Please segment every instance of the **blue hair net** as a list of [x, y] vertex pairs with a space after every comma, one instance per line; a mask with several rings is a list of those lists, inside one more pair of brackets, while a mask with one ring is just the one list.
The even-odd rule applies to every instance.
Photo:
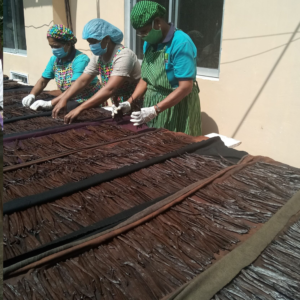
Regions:
[[113, 42], [118, 44], [119, 43], [123, 40], [123, 34], [120, 29], [119, 29], [113, 25], [106, 21], [102, 19], [97, 18], [88, 22], [84, 27], [82, 35], [82, 38], [86, 40], [86, 39], [91, 38], [98, 40], [102, 40], [104, 37], [109, 36]]

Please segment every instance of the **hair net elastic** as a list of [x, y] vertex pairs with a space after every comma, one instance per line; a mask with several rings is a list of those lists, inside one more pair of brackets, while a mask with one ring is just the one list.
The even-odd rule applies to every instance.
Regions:
[[84, 39], [92, 38], [98, 40], [102, 40], [104, 37], [109, 36], [111, 40], [115, 43], [120, 43], [123, 39], [123, 35], [122, 31], [113, 25], [106, 21], [102, 19], [97, 18], [90, 21], [85, 25], [83, 30], [82, 37]]

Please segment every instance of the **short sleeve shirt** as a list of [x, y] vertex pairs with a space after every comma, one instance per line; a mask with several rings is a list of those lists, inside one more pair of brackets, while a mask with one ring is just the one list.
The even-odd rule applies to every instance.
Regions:
[[[72, 81], [74, 81], [79, 78], [82, 74], [87, 65], [89, 64], [90, 60], [88, 56], [77, 50], [75, 50], [74, 54], [71, 54], [71, 56], [69, 60], [65, 62], [63, 62], [55, 56], [52, 56], [49, 61], [44, 72], [42, 73], [42, 77], [48, 79], [54, 79], [55, 77], [54, 71], [53, 68], [55, 61], [56, 61], [58, 65], [69, 64], [71, 60], [72, 62], [72, 68], [73, 70]], [[96, 75], [92, 83], [96, 83], [97, 81]], [[80, 54], [82, 55], [77, 55]]]
[[128, 77], [129, 81], [135, 82], [141, 78], [141, 69], [140, 64], [135, 53], [131, 49], [127, 48], [122, 49], [116, 57], [115, 55], [118, 50], [122, 45], [118, 43], [115, 47], [111, 57], [109, 61], [103, 61], [101, 56], [96, 56], [92, 54], [90, 62], [84, 71], [84, 73], [94, 76], [99, 75], [99, 68], [98, 63], [99, 57], [104, 64], [109, 64], [113, 61], [113, 68], [111, 76], [119, 76]]
[[[164, 49], [166, 46], [165, 55], [165, 66], [167, 77], [172, 87], [175, 88], [179, 86], [179, 80], [196, 80], [197, 68], [196, 61], [197, 53], [197, 49], [190, 37], [187, 34], [180, 30], [176, 30], [172, 24], [169, 32], [163, 43], [157, 45], [157, 51]], [[149, 46], [149, 43], [144, 42], [143, 49], [144, 55]]]

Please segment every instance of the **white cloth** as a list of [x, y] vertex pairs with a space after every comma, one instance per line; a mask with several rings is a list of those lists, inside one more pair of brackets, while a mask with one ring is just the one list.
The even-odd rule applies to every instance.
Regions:
[[51, 101], [38, 100], [34, 102], [30, 107], [30, 109], [35, 110], [52, 110], [53, 105], [52, 107]]
[[25, 97], [22, 99], [22, 103], [24, 107], [29, 107], [35, 100], [35, 95], [31, 94], [29, 94], [29, 95]]
[[226, 146], [230, 148], [234, 148], [240, 145], [241, 143], [241, 141], [236, 140], [232, 138], [226, 137], [226, 136], [214, 133], [212, 133], [204, 136], [211, 138], [218, 136], [219, 136], [224, 143], [225, 145]]
[[133, 112], [131, 115], [131, 120], [129, 120], [135, 124], [132, 125], [137, 126], [138, 126], [148, 122], [155, 118], [157, 115], [156, 111], [154, 106], [150, 107], [142, 108], [140, 112]]

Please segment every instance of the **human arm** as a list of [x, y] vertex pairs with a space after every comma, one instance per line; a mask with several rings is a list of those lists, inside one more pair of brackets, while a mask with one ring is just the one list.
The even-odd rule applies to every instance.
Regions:
[[195, 80], [196, 72], [196, 63], [195, 59], [197, 54], [197, 51], [194, 45], [188, 39], [183, 42], [178, 44], [174, 49], [170, 57], [173, 68], [173, 78], [177, 80], [179, 86], [165, 98], [154, 106], [142, 109], [141, 112], [133, 112], [131, 116], [132, 117], [131, 121], [134, 122], [134, 125], [139, 125], [149, 121], [156, 117], [158, 113], [162, 112], [167, 109], [172, 107], [179, 103], [182, 100], [189, 94], [190, 94], [193, 88], [193, 81]]
[[130, 103], [132, 103], [133, 100], [142, 98], [146, 92], [147, 88], [147, 83], [141, 78], [134, 91], [131, 97], [128, 101]]
[[30, 94], [23, 98], [22, 101], [23, 106], [28, 107], [35, 101], [37, 95], [39, 95], [45, 88], [50, 80], [50, 79], [45, 78], [41, 77], [37, 82], [31, 91]]
[[56, 57], [54, 56], [52, 56], [49, 61], [43, 73], [42, 72], [42, 76], [35, 85], [30, 94], [32, 94], [35, 96], [39, 95], [45, 88], [50, 80], [53, 79], [54, 79], [54, 73], [53, 68]]
[[43, 73], [42, 72], [42, 77], [39, 79], [31, 91], [29, 95], [22, 99], [22, 102], [23, 106], [28, 107], [35, 101], [37, 95], [38, 95], [44, 90], [48, 83], [51, 79], [54, 79], [54, 74], [53, 67], [55, 60], [55, 56], [52, 56], [49, 61]]
[[193, 86], [193, 80], [185, 80], [183, 81], [179, 81], [179, 86], [163, 100], [157, 104], [161, 112], [176, 105], [188, 95], [191, 93]]
[[50, 80], [51, 79], [41, 77], [37, 82], [33, 88], [30, 93], [31, 94], [35, 96], [39, 95], [46, 87]]
[[174, 76], [178, 82], [178, 87], [163, 100], [157, 104], [161, 112], [177, 104], [189, 94], [191, 93], [193, 86], [193, 81], [195, 80], [196, 72], [196, 62], [197, 50], [194, 45], [191, 41], [187, 40], [187, 41], [180, 43], [175, 47], [171, 56], [172, 61], [174, 70]]
[[30, 109], [35, 110], [52, 110], [53, 106], [54, 106], [59, 102], [63, 95], [64, 94], [60, 94], [59, 96], [49, 101], [42, 100], [38, 100], [31, 104]]
[[177, 104], [188, 95], [192, 91], [193, 85], [193, 80], [187, 80], [185, 81], [179, 81], [179, 86], [163, 100], [160, 102], [155, 106], [150, 107], [142, 108], [140, 112], [133, 112], [131, 115], [131, 122], [133, 122], [135, 126], [141, 125], [150, 121], [156, 117], [157, 115], [165, 110], [174, 106]]
[[85, 73], [83, 73], [77, 80], [73, 82], [69, 88], [61, 95], [53, 100], [57, 103], [53, 103], [55, 106], [52, 112], [52, 116], [53, 118], [57, 118], [60, 111], [63, 110], [65, 111], [67, 106], [67, 101], [76, 95], [87, 86], [92, 82], [95, 76], [90, 75]]
[[65, 124], [69, 124], [73, 122], [78, 116], [81, 113], [85, 110], [95, 107], [99, 107], [98, 106], [106, 101], [113, 96], [120, 87], [125, 83], [127, 79], [126, 77], [118, 76], [111, 76], [106, 85], [99, 90], [96, 94], [75, 109], [73, 110], [65, 116], [64, 120]]
[[117, 108], [115, 105], [112, 105], [112, 118], [114, 118], [114, 116], [118, 114], [119, 111], [122, 111], [123, 114], [125, 114], [131, 111], [131, 104], [133, 100], [139, 99], [143, 97], [147, 89], [147, 83], [141, 78], [135, 89], [135, 90], [130, 98], [126, 101], [122, 103], [121, 102]]
[[85, 55], [81, 54], [75, 58], [72, 64], [73, 73], [72, 76], [72, 84], [63, 94], [56, 98], [52, 100], [52, 105], [56, 107], [53, 110], [52, 117], [56, 118], [58, 114], [61, 110], [66, 110], [67, 104], [68, 101], [79, 93], [86, 87], [92, 83], [96, 83], [98, 81], [97, 77], [98, 73], [97, 68], [97, 59], [94, 55], [91, 60]]

